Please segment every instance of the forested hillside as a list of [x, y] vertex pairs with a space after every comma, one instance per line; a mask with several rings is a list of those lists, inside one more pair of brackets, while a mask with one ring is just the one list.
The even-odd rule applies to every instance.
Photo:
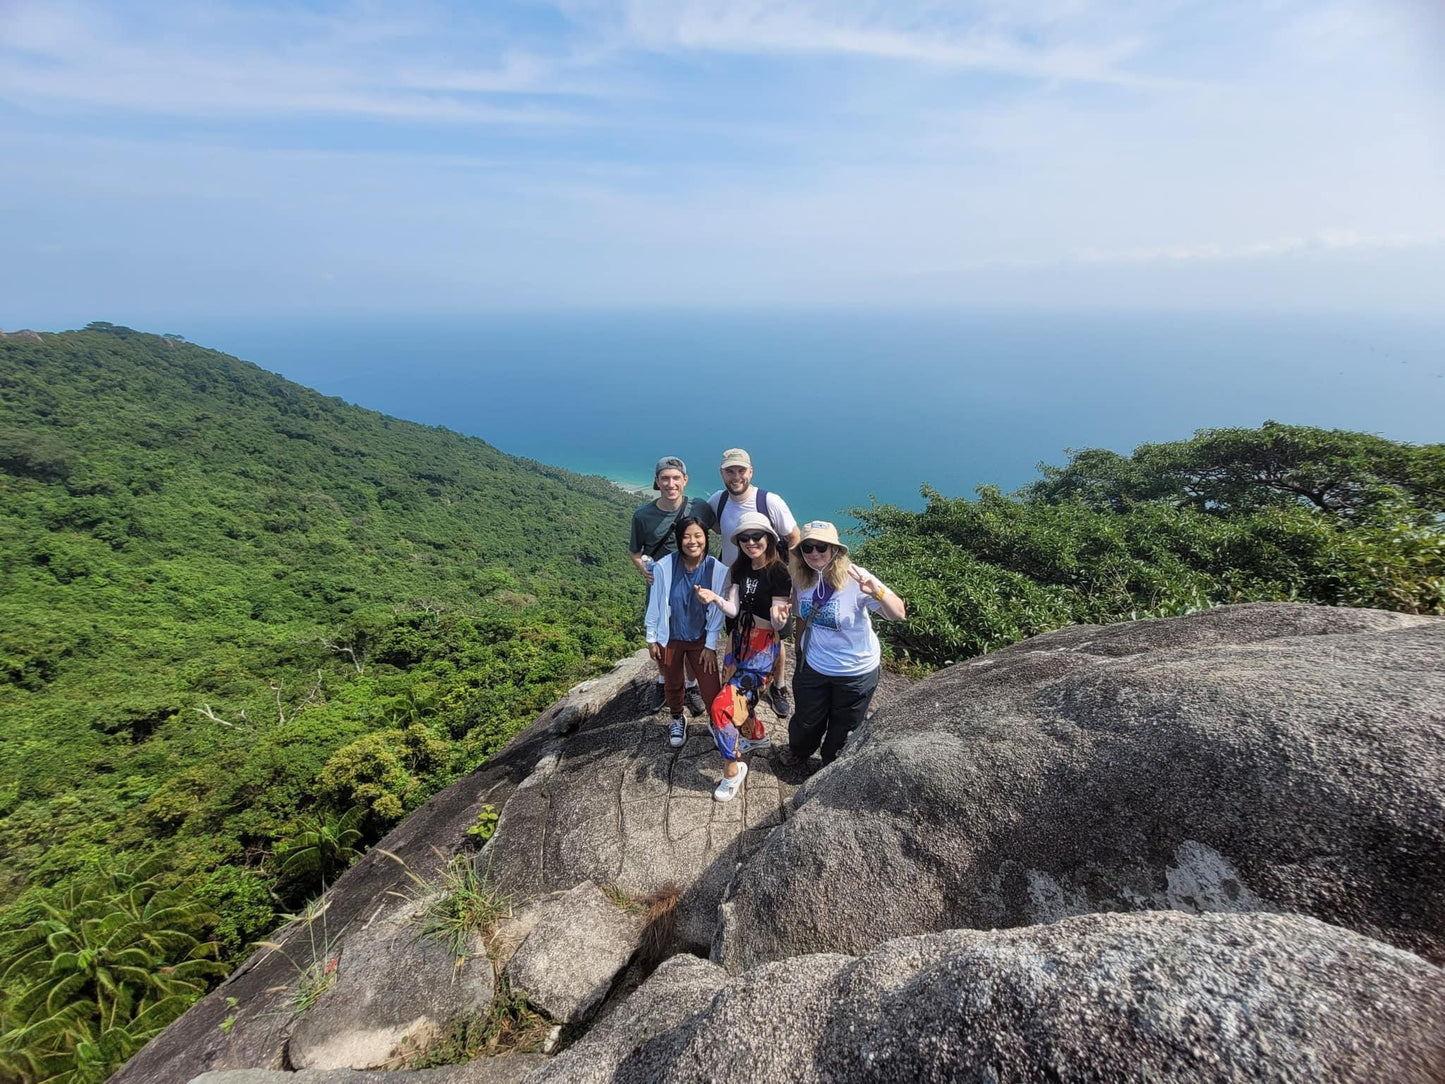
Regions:
[[1074, 452], [1067, 467], [1040, 466], [1042, 478], [1013, 496], [982, 486], [974, 499], [948, 497], [925, 486], [926, 508], [917, 512], [884, 505], [855, 510], [865, 539], [859, 557], [909, 599], [910, 620], [880, 627], [899, 656], [930, 668], [973, 656], [1064, 625], [1176, 616], [1213, 605], [1254, 601], [1299, 601], [1430, 614], [1445, 613], [1445, 444], [1410, 445], [1367, 434], [1267, 422], [1261, 428], [1200, 430], [1191, 440], [1142, 445], [1129, 457], [1101, 448]]
[[80, 1066], [79, 1080], [103, 1074], [205, 986], [216, 959], [232, 961], [427, 795], [477, 765], [568, 685], [630, 649], [641, 606], [623, 547], [631, 499], [607, 483], [512, 458], [478, 440], [401, 421], [320, 395], [237, 359], [173, 339], [97, 324], [81, 332], [0, 340], [0, 882], [0, 1079]]

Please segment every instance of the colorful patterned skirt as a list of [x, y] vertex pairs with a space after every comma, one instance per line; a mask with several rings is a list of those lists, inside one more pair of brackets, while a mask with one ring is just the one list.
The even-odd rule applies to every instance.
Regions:
[[771, 681], [771, 673], [779, 655], [780, 645], [776, 633], [768, 627], [743, 630], [734, 636], [732, 648], [725, 657], [724, 664], [735, 668], [728, 682], [723, 686], [710, 708], [710, 721], [716, 747], [726, 760], [738, 759], [738, 736], [758, 742], [765, 736], [764, 726], [754, 711], [760, 691]]

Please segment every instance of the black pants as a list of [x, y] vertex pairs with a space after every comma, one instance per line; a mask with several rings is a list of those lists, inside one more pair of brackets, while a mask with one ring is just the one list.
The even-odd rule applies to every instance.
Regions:
[[864, 720], [879, 680], [880, 668], [862, 675], [840, 677], [820, 674], [805, 663], [795, 671], [793, 682], [795, 709], [788, 723], [789, 745], [797, 757], [806, 758], [821, 745], [821, 757], [824, 764], [832, 763], [850, 734]]

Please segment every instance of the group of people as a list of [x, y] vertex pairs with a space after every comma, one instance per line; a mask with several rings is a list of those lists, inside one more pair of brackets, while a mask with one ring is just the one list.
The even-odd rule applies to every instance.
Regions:
[[[852, 730], [864, 720], [880, 677], [881, 651], [869, 614], [897, 620], [905, 616], [905, 602], [864, 568], [852, 563], [833, 523], [817, 520], [799, 525], [782, 497], [754, 485], [752, 461], [746, 451], [736, 448], [724, 452], [720, 466], [723, 487], [706, 500], [686, 497], [687, 469], [682, 459], [668, 455], [656, 463], [653, 486], [660, 496], [635, 510], [628, 553], [650, 586], [645, 623], [649, 652], [659, 668], [652, 709], [666, 705], [671, 715], [667, 738], [674, 748], [684, 745], [688, 733], [685, 710], [708, 715], [711, 733], [725, 764], [714, 798], [725, 803], [737, 795], [747, 775], [746, 754], [772, 743], [755, 709], [765, 692], [777, 717], [788, 720], [787, 742], [774, 748], [782, 764], [801, 764], [818, 750], [825, 765], [837, 757]], [[786, 642], [793, 641], [798, 658], [789, 685]], [[709, 555], [709, 530], [721, 537], [721, 558]]]

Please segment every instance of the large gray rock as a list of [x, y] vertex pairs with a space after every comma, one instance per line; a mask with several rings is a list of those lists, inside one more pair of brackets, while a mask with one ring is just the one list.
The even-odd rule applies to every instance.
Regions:
[[[654, 674], [649, 664], [616, 670], [598, 687], [580, 687], [575, 694], [587, 708], [585, 725], [548, 743], [502, 810], [494, 836], [478, 857], [479, 870], [519, 904], [553, 891], [569, 890], [583, 880], [618, 886], [639, 898], [673, 884], [682, 890], [676, 913], [678, 942], [705, 951], [712, 939], [720, 899], [738, 865], [784, 818], [803, 771], [775, 770], [768, 753], [753, 754], [744, 791], [729, 804], [712, 800], [723, 766], [704, 719], [690, 720], [686, 744], [679, 750], [668, 746], [665, 716], [647, 714], [641, 700]], [[887, 674], [874, 702], [884, 704], [907, 683]], [[772, 736], [786, 731], [764, 704], [758, 709]], [[562, 706], [545, 718], [571, 718], [572, 711]], [[604, 691], [612, 697], [595, 706]]]
[[530, 1080], [528, 1084], [546, 1084], [563, 1081], [610, 1081], [618, 1066], [626, 1061], [637, 1072], [645, 1068], [637, 1059], [645, 1052], [647, 1078], [672, 1062], [689, 1032], [681, 1026], [693, 1015], [704, 1011], [728, 978], [722, 969], [695, 956], [684, 954], [665, 960], [642, 986], [619, 1004], [615, 1011], [588, 1031], [586, 1035]]
[[541, 1055], [507, 1055], [491, 1057], [481, 1057], [464, 1064], [425, 1070], [362, 1071], [347, 1069], [289, 1071], [250, 1069], [211, 1071], [196, 1078], [189, 1084], [520, 1084], [533, 1072], [546, 1064], [548, 1059]]
[[494, 993], [494, 972], [480, 937], [474, 934], [469, 956], [459, 960], [441, 938], [423, 934], [421, 918], [426, 899], [383, 902], [370, 922], [345, 934], [336, 958], [334, 984], [306, 1011], [291, 1033], [287, 1051], [290, 1064], [298, 1069], [364, 1069], [382, 1067], [406, 1048], [423, 1048], [455, 1021], [486, 1014]]
[[1089, 912], [1171, 908], [1193, 911], [1270, 910], [1302, 912], [1445, 961], [1445, 619], [1285, 604], [1223, 607], [1179, 619], [1061, 630], [936, 674], [881, 709], [843, 758], [799, 789], [789, 821], [748, 858], [724, 902], [713, 955], [732, 969], [813, 950], [859, 953], [884, 940], [931, 930], [1022, 926]]
[[504, 973], [513, 992], [524, 994], [529, 1005], [560, 1024], [586, 1020], [602, 1001], [639, 946], [647, 922], [642, 914], [616, 906], [592, 881], [585, 881], [553, 901], [507, 962]]
[[1413, 955], [1308, 918], [1259, 914], [1194, 916], [1160, 913], [1077, 917], [1052, 925], [996, 932], [954, 931], [889, 942], [860, 959], [823, 953], [765, 965], [727, 979], [719, 967], [701, 975], [696, 964], [661, 969], [634, 997], [644, 1000], [636, 1012], [625, 1006], [533, 1078], [537, 1082], [693, 1082], [946, 1080], [987, 1084], [1034, 1084], [1038, 1081], [1147, 1082], [1301, 1082], [1427, 1084], [1445, 1074], [1445, 973]]

